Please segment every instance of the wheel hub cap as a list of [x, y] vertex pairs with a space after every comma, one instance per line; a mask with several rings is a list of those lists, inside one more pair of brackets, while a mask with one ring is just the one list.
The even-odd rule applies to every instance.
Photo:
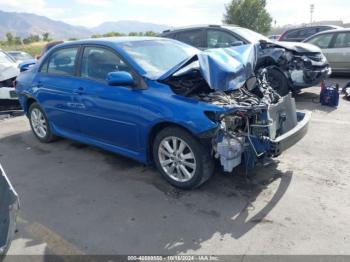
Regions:
[[185, 182], [190, 181], [193, 177], [196, 171], [196, 161], [192, 150], [185, 141], [179, 138], [175, 137], [167, 137], [161, 142], [159, 147], [158, 154], [160, 162], [164, 172], [171, 178], [176, 181], [181, 182]]
[[39, 109], [35, 108], [34, 108], [31, 113], [31, 125], [32, 123], [33, 130], [38, 137], [43, 138], [46, 136], [47, 132], [47, 125], [46, 120], [43, 114]]

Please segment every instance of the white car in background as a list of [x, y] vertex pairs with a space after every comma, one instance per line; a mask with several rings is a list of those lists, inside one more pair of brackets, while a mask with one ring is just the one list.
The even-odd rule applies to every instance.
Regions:
[[18, 109], [19, 106], [18, 99], [14, 86], [14, 82], [16, 78], [20, 72], [17, 62], [9, 55], [5, 51], [0, 50], [0, 110], [13, 109]]
[[34, 59], [34, 57], [27, 53], [22, 51], [7, 51], [6, 53], [10, 55], [18, 64], [24, 62], [28, 60], [30, 60]]

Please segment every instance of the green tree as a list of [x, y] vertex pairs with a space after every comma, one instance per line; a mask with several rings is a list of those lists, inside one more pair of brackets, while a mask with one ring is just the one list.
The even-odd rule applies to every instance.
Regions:
[[17, 45], [21, 45], [22, 43], [21, 37], [17, 37], [19, 36], [15, 37], [14, 38], [14, 44]]
[[226, 5], [226, 12], [224, 15], [223, 23], [228, 24], [235, 24], [256, 31], [260, 33], [266, 33], [271, 29], [272, 18], [266, 9], [266, 0], [232, 0], [231, 4]]
[[30, 34], [28, 37], [23, 39], [23, 43], [26, 44], [35, 43], [33, 42], [38, 42], [40, 41], [40, 37], [41, 36], [37, 35]]
[[156, 33], [152, 31], [148, 31], [144, 33], [144, 36], [151, 36], [152, 37], [157, 36], [157, 33]]
[[11, 32], [7, 32], [6, 35], [8, 45], [12, 45], [14, 41], [14, 37], [12, 33]]
[[92, 38], [100, 38], [103, 36], [100, 34], [95, 34], [90, 37]]
[[42, 34], [43, 41], [48, 42], [52, 40], [49, 38], [49, 36], [50, 34], [47, 32]]

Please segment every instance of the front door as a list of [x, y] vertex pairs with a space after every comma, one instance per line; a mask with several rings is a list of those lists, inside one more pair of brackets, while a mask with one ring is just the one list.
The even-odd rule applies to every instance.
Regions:
[[138, 125], [140, 116], [139, 97], [142, 91], [139, 91], [127, 86], [109, 86], [106, 81], [107, 73], [115, 71], [126, 71], [132, 73], [132, 69], [125, 63], [120, 58], [114, 51], [103, 47], [95, 46], [86, 46], [83, 52], [80, 71], [81, 79], [79, 88], [80, 92], [78, 100], [82, 106], [78, 109], [79, 123], [82, 134], [89, 138], [100, 142], [119, 147], [121, 149], [137, 152], [140, 146], [139, 139], [139, 129]]

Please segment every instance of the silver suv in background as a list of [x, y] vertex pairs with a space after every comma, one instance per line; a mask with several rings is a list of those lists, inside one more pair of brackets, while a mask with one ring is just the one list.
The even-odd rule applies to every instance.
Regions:
[[311, 36], [323, 31], [341, 28], [341, 27], [333, 25], [321, 25], [317, 26], [312, 26], [302, 27], [290, 29], [286, 31], [279, 37], [278, 41], [299, 42], [300, 42]]
[[350, 73], [350, 29], [338, 29], [332, 30], [322, 32], [312, 36], [304, 41], [306, 43], [313, 44], [319, 47], [327, 58], [328, 62], [329, 62], [334, 73]]

